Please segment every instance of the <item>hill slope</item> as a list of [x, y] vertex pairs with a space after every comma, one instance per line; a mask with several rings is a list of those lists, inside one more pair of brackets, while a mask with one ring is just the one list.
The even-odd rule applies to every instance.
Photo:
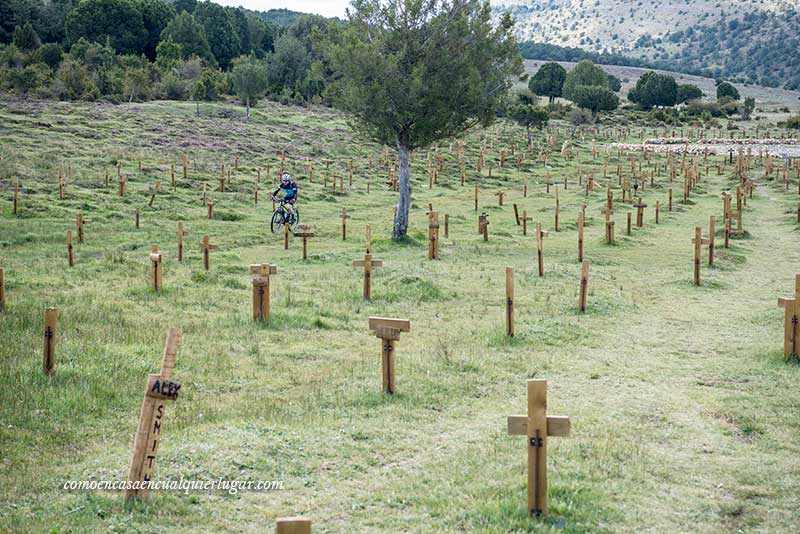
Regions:
[[796, 3], [783, 0], [732, 0], [723, 4], [708, 1], [602, 0], [501, 0], [494, 5], [497, 12], [509, 11], [517, 19], [521, 39], [564, 46], [573, 46], [596, 52], [609, 51], [646, 59], [657, 67], [759, 83], [763, 85], [800, 88], [800, 60], [795, 52], [800, 48], [800, 17]]

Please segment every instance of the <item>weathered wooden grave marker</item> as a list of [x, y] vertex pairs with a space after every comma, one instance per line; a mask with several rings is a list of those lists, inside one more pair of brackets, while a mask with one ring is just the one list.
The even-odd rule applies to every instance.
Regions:
[[513, 207], [516, 224], [517, 226], [521, 225], [519, 213], [518, 206], [516, 203], [512, 203]]
[[580, 280], [579, 303], [579, 311], [584, 312], [586, 308], [587, 296], [588, 281], [589, 271], [589, 261], [583, 261], [582, 264]]
[[474, 211], [478, 211], [479, 191], [478, 185], [474, 185]]
[[528, 217], [527, 215], [527, 211], [523, 209], [523, 214], [521, 218], [523, 231], [523, 235], [527, 235], [527, 225], [528, 221], [532, 221], [533, 219], [532, 217]]
[[0, 267], [0, 312], [3, 312], [5, 309], [5, 298], [4, 275], [4, 268]]
[[[449, 214], [445, 214], [445, 219], [444, 217], [445, 223], [445, 228], [444, 232], [446, 240], [448, 237], [449, 239]], [[798, 212], [798, 222], [800, 222], [800, 207], [799, 205]]]
[[557, 233], [559, 230], [559, 217], [560, 205], [559, 194], [558, 189], [556, 189], [555, 194], [555, 220], [554, 229]]
[[395, 346], [400, 337], [401, 332], [410, 332], [410, 321], [402, 319], [377, 317], [370, 317], [368, 323], [369, 329], [375, 332], [376, 337], [381, 338], [382, 348], [382, 371], [383, 391], [390, 394], [395, 393]]
[[641, 196], [640, 198], [639, 196], [637, 204], [634, 204], [633, 207], [637, 208], [636, 225], [637, 228], [642, 228], [644, 219], [644, 210], [647, 206], [647, 204], [643, 204]]
[[214, 219], [214, 207], [215, 203], [213, 195], [212, 196], [210, 200], [207, 204], [207, 217], [210, 221]]
[[276, 521], [276, 525], [275, 534], [311, 534], [311, 519], [304, 517], [295, 516], [295, 517], [278, 518]]
[[68, 229], [67, 234], [67, 246], [68, 264], [69, 268], [74, 266], [74, 257], [73, 248], [72, 231]]
[[374, 268], [383, 266], [383, 261], [379, 259], [372, 259], [372, 255], [370, 253], [366, 253], [363, 260], [353, 260], [353, 267], [364, 267], [363, 298], [369, 300], [371, 297], [371, 283], [372, 269]]
[[190, 235], [184, 229], [183, 222], [179, 220], [177, 230], [178, 252], [178, 261], [182, 263], [183, 261], [183, 237]]
[[84, 219], [82, 212], [79, 212], [76, 217], [75, 223], [77, 228], [77, 235], [79, 243], [83, 243], [84, 239], [84, 224], [90, 224], [91, 222], [90, 220]]
[[210, 270], [210, 251], [218, 249], [218, 245], [210, 244], [209, 241], [209, 236], [205, 235], [199, 245], [202, 251], [203, 255], [203, 263], [205, 272]]
[[496, 192], [495, 195], [499, 197], [498, 198], [499, 206], [503, 206], [504, 192], [503, 190]]
[[341, 225], [342, 231], [342, 240], [346, 242], [346, 220], [351, 217], [350, 216], [347, 212], [346, 208], [344, 207], [343, 207], [341, 212], [340, 217], [342, 221]]
[[158, 245], [152, 245], [149, 257], [151, 264], [151, 285], [153, 290], [157, 292], [161, 291], [163, 288], [163, 269], [162, 254], [158, 252]]
[[627, 212], [627, 229], [626, 231], [627, 235], [631, 235], [631, 228], [632, 214], [631, 212]]
[[787, 360], [794, 358], [800, 358], [800, 344], [798, 339], [798, 335], [800, 316], [800, 273], [795, 276], [795, 293], [794, 298], [778, 298], [778, 306], [784, 308], [785, 312], [784, 354]]
[[438, 212], [430, 211], [428, 214], [428, 225], [429, 229], [428, 242], [428, 259], [431, 260], [439, 259], [439, 219]]
[[715, 240], [715, 216], [711, 215], [709, 221], [709, 226], [708, 249], [708, 265], [713, 266], [714, 262]]
[[613, 210], [606, 209], [604, 210], [605, 220], [605, 242], [608, 244], [614, 243], [614, 233], [615, 223], [612, 218]]
[[16, 215], [18, 211], [18, 207], [19, 187], [19, 181], [17, 178], [14, 183], [13, 204], [13, 214]]
[[507, 336], [512, 337], [514, 336], [514, 272], [512, 267], [506, 267], [506, 275], [505, 280], [506, 284], [505, 288], [506, 296], [506, 330]]
[[583, 261], [584, 249], [584, 231], [585, 215], [583, 210], [578, 212], [578, 261], [581, 262]]
[[45, 374], [52, 375], [55, 370], [55, 358], [56, 332], [58, 313], [57, 308], [53, 307], [49, 307], [45, 309], [44, 326], [44, 339], [43, 362], [43, 370]]
[[312, 229], [310, 225], [304, 224], [298, 224], [294, 229], [293, 236], [302, 238], [302, 259], [305, 260], [307, 259], [307, 240], [315, 236], [315, 234]]
[[277, 274], [277, 266], [269, 264], [264, 263], [260, 264], [251, 264], [249, 268], [252, 278], [253, 321], [268, 321], [270, 313], [270, 275]]
[[140, 413], [140, 417], [134, 442], [133, 453], [128, 476], [128, 482], [139, 485], [126, 489], [125, 497], [126, 502], [147, 496], [149, 489], [147, 485], [152, 479], [158, 447], [160, 443], [166, 405], [165, 401], [177, 399], [181, 385], [171, 379], [181, 335], [180, 330], [176, 328], [169, 328], [162, 359], [160, 374], [149, 374]]
[[541, 227], [541, 223], [537, 222], [535, 226], [535, 231], [537, 242], [537, 258], [538, 270], [539, 276], [543, 276], [544, 272], [543, 263], [543, 238], [549, 235], [547, 231], [543, 231]]
[[509, 416], [507, 420], [509, 435], [527, 435], [528, 452], [527, 457], [528, 501], [528, 510], [531, 515], [543, 515], [547, 513], [547, 437], [569, 437], [571, 424], [568, 416], [553, 416], [547, 415], [547, 381], [540, 379], [529, 379], [527, 383], [527, 393], [528, 415], [521, 415]]
[[137, 208], [135, 210], [135, 227], [136, 229], [140, 228], [140, 210], [141, 209]]
[[655, 224], [659, 224], [660, 206], [660, 201], [656, 201], [655, 210]]
[[700, 268], [701, 248], [703, 244], [708, 244], [710, 243], [709, 239], [702, 238], [702, 230], [698, 225], [695, 229], [695, 236], [692, 240], [694, 247], [694, 286], [701, 286]]
[[150, 200], [148, 204], [148, 207], [152, 207], [156, 196], [160, 189], [160, 181], [156, 181], [156, 182], [153, 188], [152, 194]]

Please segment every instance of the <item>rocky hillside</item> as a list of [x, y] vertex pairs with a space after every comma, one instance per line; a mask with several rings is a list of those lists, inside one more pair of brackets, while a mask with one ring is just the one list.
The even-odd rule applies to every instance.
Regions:
[[497, 12], [510, 11], [517, 20], [521, 39], [561, 46], [578, 47], [587, 51], [620, 53], [645, 60], [657, 67], [716, 77], [723, 77], [775, 87], [800, 88], [800, 58], [796, 52], [800, 47], [800, 13], [796, 0], [730, 0], [726, 2], [698, 0], [498, 0], [492, 4]]

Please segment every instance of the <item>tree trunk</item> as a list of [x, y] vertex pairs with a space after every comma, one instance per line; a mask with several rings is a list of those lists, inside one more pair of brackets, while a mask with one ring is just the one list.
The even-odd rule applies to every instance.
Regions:
[[249, 95], [246, 99], [246, 107], [247, 109], [246, 114], [247, 120], [249, 123], [250, 119], [250, 100]]
[[531, 147], [532, 145], [532, 136], [530, 128], [530, 125], [526, 125], [527, 135], [527, 139], [528, 147]]
[[397, 145], [399, 164], [399, 196], [395, 218], [394, 219], [392, 237], [393, 240], [401, 240], [405, 238], [407, 234], [408, 226], [409, 210], [411, 202], [410, 174], [409, 167], [409, 150], [407, 146], [400, 143]]

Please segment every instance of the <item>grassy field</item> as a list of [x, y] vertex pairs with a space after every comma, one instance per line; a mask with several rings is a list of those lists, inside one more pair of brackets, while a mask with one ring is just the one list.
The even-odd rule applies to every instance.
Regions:
[[[644, 227], [625, 236], [626, 205], [620, 202], [614, 149], [608, 167], [616, 198], [617, 244], [603, 244], [604, 186], [587, 195], [577, 183], [577, 161], [603, 185], [602, 157], [591, 159], [592, 133], [572, 141], [574, 157], [566, 162], [559, 154], [566, 127], [536, 134], [538, 147], [555, 135], [548, 169], [528, 156], [519, 173], [512, 165], [474, 173], [480, 142], [487, 140], [487, 161], [524, 142], [524, 132], [505, 123], [466, 136], [467, 185], [461, 188], [455, 146], [439, 145], [445, 164], [437, 185], [428, 190], [427, 153], [415, 153], [411, 239], [399, 245], [388, 239], [395, 196], [387, 187], [380, 147], [352, 137], [343, 117], [329, 110], [260, 105], [248, 125], [240, 108], [224, 104], [204, 106], [196, 118], [193, 104], [164, 102], [127, 106], [5, 100], [0, 106], [0, 263], [5, 268], [7, 308], [0, 318], [0, 532], [271, 531], [275, 517], [303, 514], [314, 518], [314, 532], [731, 532], [797, 532], [800, 528], [800, 367], [782, 358], [783, 315], [776, 298], [791, 295], [800, 257], [796, 175], [789, 192], [754, 163], [755, 192], [743, 215], [747, 235], [724, 250], [718, 233], [716, 266], [702, 265], [703, 286], [692, 286], [693, 230], [714, 215], [722, 228], [722, 192], [736, 187], [734, 174], [706, 173], [686, 204], [680, 202], [683, 180], [670, 184], [664, 171], [641, 196], [648, 203]], [[167, 327], [184, 330], [173, 378], [183, 384], [179, 400], [168, 407], [155, 478], [284, 480], [282, 492], [191, 493], [154, 492], [147, 502], [126, 510], [121, 493], [64, 491], [65, 480], [126, 478], [146, 374], [158, 372]], [[506, 416], [525, 412], [527, 378], [549, 380], [549, 413], [572, 417], [572, 436], [549, 441], [550, 515], [542, 520], [526, 514], [526, 439], [506, 434]], [[269, 234], [267, 190], [276, 174], [281, 149], [301, 185], [300, 218], [316, 228], [305, 263], [296, 238], [285, 252], [282, 237]], [[380, 343], [366, 327], [371, 315], [409, 318], [413, 329], [397, 345], [397, 395], [381, 394]], [[252, 323], [249, 263], [276, 263], [269, 324]], [[587, 312], [578, 313], [577, 213], [586, 203], [586, 257], [591, 263]], [[426, 260], [427, 203], [450, 218], [450, 239], [442, 239], [441, 261]], [[373, 256], [385, 260], [373, 277], [373, 301], [361, 300], [362, 273], [350, 263], [363, 255], [366, 223], [372, 224]], [[59, 307], [56, 374], [42, 374], [43, 308]], [[545, 240], [545, 277], [536, 276], [536, 239], [514, 223], [513, 202], [551, 232]], [[202, 182], [215, 192], [221, 163], [230, 169], [239, 155], [229, 192], [215, 194], [216, 220], [208, 220], [201, 199]], [[506, 266], [516, 269], [516, 337], [504, 336], [504, 287]], [[67, 268], [65, 236], [79, 210], [90, 220], [84, 244], [75, 244], [76, 265]], [[164, 252], [164, 292], [155, 293], [148, 288], [150, 244]], [[480, 182], [480, 208], [490, 214], [489, 242], [477, 234], [472, 187]], [[190, 160], [189, 178], [171, 192], [169, 173], [186, 152]], [[545, 194], [546, 172], [560, 185], [561, 226], [553, 232], [554, 190]], [[321, 185], [325, 160], [345, 181], [343, 194]], [[206, 233], [220, 248], [211, 254], [211, 272], [204, 273], [198, 243]], [[176, 262], [177, 221], [187, 229], [185, 264]], [[19, 214], [11, 215], [11, 176], [21, 181]], [[116, 194], [116, 162], [129, 179], [126, 197]], [[64, 200], [58, 200], [57, 176], [71, 167]], [[252, 204], [254, 178], [262, 170], [261, 204]], [[348, 238], [342, 242], [338, 213], [348, 208]], [[156, 179], [163, 185], [152, 208], [146, 207]], [[346, 163], [352, 157], [357, 170], [349, 188]], [[675, 189], [674, 211], [666, 210], [668, 187]], [[306, 177], [307, 157], [315, 165], [313, 184]], [[661, 223], [655, 226], [653, 206], [661, 201]], [[141, 209], [141, 228], [134, 228], [134, 209]], [[503, 208], [493, 193], [506, 191]]]

